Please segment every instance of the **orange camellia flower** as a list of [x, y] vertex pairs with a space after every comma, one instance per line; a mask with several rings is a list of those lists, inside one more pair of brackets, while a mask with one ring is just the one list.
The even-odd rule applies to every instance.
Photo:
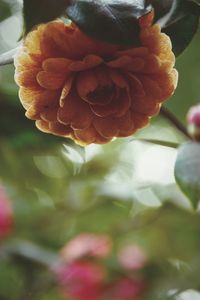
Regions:
[[73, 139], [77, 144], [84, 145], [92, 143], [104, 144], [116, 137], [126, 137], [148, 124], [150, 117], [158, 113], [162, 102], [172, 95], [177, 85], [177, 73], [174, 67], [175, 59], [172, 49], [170, 38], [162, 32], [158, 24], [153, 24], [153, 14], [152, 12], [140, 18], [140, 47], [127, 47], [110, 44], [95, 40], [85, 34], [74, 23], [66, 24], [61, 21], [55, 21], [40, 25], [26, 36], [23, 46], [15, 57], [15, 64], [16, 68], [15, 79], [20, 88], [19, 96], [26, 111], [26, 117], [36, 121], [36, 125], [41, 131]]

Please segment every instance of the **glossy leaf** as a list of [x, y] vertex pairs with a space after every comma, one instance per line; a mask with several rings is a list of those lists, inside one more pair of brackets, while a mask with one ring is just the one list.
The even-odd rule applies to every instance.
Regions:
[[140, 31], [138, 21], [139, 18], [144, 15], [151, 11], [151, 6], [146, 6], [145, 1], [143, 0], [76, 0], [71, 3], [67, 8], [67, 14], [84, 32], [93, 37], [97, 39], [105, 41], [110, 43], [124, 45], [139, 45], [139, 32]]
[[24, 12], [25, 33], [28, 33], [34, 26], [39, 24], [42, 23], [48, 22], [55, 19], [63, 14], [66, 8], [70, 1], [71, 0], [33, 0], [35, 1], [27, 0], [23, 0]]
[[183, 192], [190, 200], [194, 208], [197, 208], [198, 204], [200, 200], [200, 144], [195, 142], [188, 142], [179, 148], [178, 154], [175, 166], [175, 176], [177, 183]]
[[155, 14], [155, 21], [161, 18], [165, 15], [171, 10], [172, 6], [174, 0], [147, 0], [147, 3], [151, 4], [153, 6]]
[[173, 51], [175, 54], [177, 56], [181, 54], [191, 42], [198, 28], [199, 23], [200, 7], [198, 3], [188, 0], [174, 0], [170, 12], [162, 18], [157, 21], [161, 26], [163, 32], [167, 34], [170, 38], [172, 42], [173, 47]]

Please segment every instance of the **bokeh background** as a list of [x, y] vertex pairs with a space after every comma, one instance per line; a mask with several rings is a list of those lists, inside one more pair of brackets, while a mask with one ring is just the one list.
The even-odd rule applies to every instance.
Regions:
[[[82, 148], [67, 140], [41, 133], [35, 127], [32, 121], [26, 119], [18, 97], [18, 90], [14, 80], [14, 66], [0, 67], [0, 185], [3, 189], [0, 194], [0, 201], [7, 197], [14, 213], [8, 216], [12, 220], [6, 237], [0, 235], [0, 300], [49, 300], [76, 299], [94, 300], [98, 298], [75, 298], [63, 294], [52, 266], [63, 263], [60, 251], [71, 239], [83, 233], [93, 233], [98, 236], [107, 235], [112, 240], [113, 246], [110, 254], [106, 259], [98, 261], [108, 272], [110, 276], [104, 276], [104, 282], [117, 282], [117, 278], [139, 276], [145, 283], [144, 294], [126, 297], [124, 293], [119, 300], [143, 299], [148, 300], [200, 300], [200, 230], [200, 216], [198, 211], [194, 214], [189, 202], [176, 185], [173, 172], [177, 152], [176, 145], [184, 142], [185, 138], [166, 120], [158, 116], [152, 119], [151, 125], [129, 138], [116, 140], [104, 146], [92, 145]], [[179, 84], [175, 94], [165, 105], [184, 123], [188, 109], [194, 104], [200, 102], [200, 32], [198, 32], [192, 43], [178, 59], [176, 65], [180, 75]], [[14, 48], [18, 45], [23, 26], [22, 15], [22, 2], [15, 0], [0, 0], [0, 54]], [[140, 266], [139, 270], [122, 270], [117, 259], [118, 250], [127, 245], [133, 245], [140, 248], [145, 257], [145, 263]], [[168, 147], [143, 141], [147, 140], [169, 141], [173, 147]], [[136, 254], [130, 261], [139, 259]], [[117, 299], [107, 295], [107, 300]], [[0, 205], [3, 214], [4, 207]], [[80, 241], [79, 247], [83, 247]]]

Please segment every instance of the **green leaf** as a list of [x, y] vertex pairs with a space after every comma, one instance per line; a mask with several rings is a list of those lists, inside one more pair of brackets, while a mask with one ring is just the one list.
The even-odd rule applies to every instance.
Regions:
[[161, 18], [169, 12], [172, 6], [174, 0], [147, 0], [147, 3], [151, 4], [153, 6], [155, 13], [155, 21]]
[[87, 34], [97, 39], [114, 44], [129, 46], [134, 45], [139, 45], [139, 34], [140, 30], [138, 20], [140, 17], [146, 14], [151, 11], [152, 7], [150, 5], [146, 5], [144, 0], [78, 0], [74, 1], [67, 8], [66, 12], [70, 19], [79, 26], [79, 28]]
[[0, 5], [0, 22], [5, 19], [9, 17], [11, 13], [10, 8], [8, 4], [9, 3], [5, 3], [7, 2], [1, 0]]
[[45, 135], [36, 128], [34, 124], [24, 117], [24, 109], [16, 103], [15, 105], [14, 98], [9, 101], [4, 95], [0, 94], [0, 146], [2, 146], [1, 142], [2, 143], [5, 141], [11, 145], [13, 149], [20, 148], [20, 149], [25, 148], [37, 149], [41, 148], [47, 148], [54, 145], [69, 141], [63, 138], [50, 135]]
[[175, 166], [175, 176], [177, 183], [181, 189], [190, 200], [194, 208], [197, 208], [198, 204], [200, 200], [200, 143], [192, 142], [188, 142], [180, 147], [179, 149], [177, 158]]
[[200, 5], [195, 2], [188, 0], [174, 0], [170, 12], [163, 17], [158, 22], [161, 26], [163, 32], [167, 34], [170, 38], [172, 42], [173, 47], [173, 51], [175, 54], [177, 56], [181, 54], [191, 42], [198, 28], [199, 23], [200, 9]]
[[66, 8], [70, 1], [71, 0], [33, 0], [35, 1], [27, 0], [23, 0], [24, 12], [24, 18], [25, 34], [29, 32], [34, 26], [39, 24], [41, 23], [45, 23], [53, 20], [61, 16], [65, 12]]

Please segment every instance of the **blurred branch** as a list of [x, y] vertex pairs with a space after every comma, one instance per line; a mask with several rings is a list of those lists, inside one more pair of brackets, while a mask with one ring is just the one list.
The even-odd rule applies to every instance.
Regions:
[[164, 117], [165, 118], [170, 121], [170, 123], [174, 125], [174, 127], [178, 129], [184, 136], [190, 139], [191, 139], [191, 137], [188, 132], [186, 128], [176, 117], [173, 113], [166, 108], [164, 107], [162, 107], [160, 111], [160, 115]]
[[19, 48], [14, 48], [16, 49], [13, 49], [7, 52], [0, 55], [0, 66], [10, 64], [12, 64], [14, 60], [14, 57], [18, 49]]
[[181, 144], [173, 142], [167, 141], [166, 141], [154, 139], [138, 138], [140, 139], [135, 138], [132, 140], [137, 141], [139, 141], [140, 142], [153, 144], [167, 147], [172, 148], [173, 148], [177, 149], [180, 145]]
[[11, 243], [4, 245], [0, 247], [0, 258], [12, 255], [13, 256], [18, 256], [35, 262], [49, 268], [53, 266], [58, 264], [60, 261], [59, 256], [56, 254], [39, 246], [27, 241], [23, 241], [19, 240], [20, 241], [15, 241]]

